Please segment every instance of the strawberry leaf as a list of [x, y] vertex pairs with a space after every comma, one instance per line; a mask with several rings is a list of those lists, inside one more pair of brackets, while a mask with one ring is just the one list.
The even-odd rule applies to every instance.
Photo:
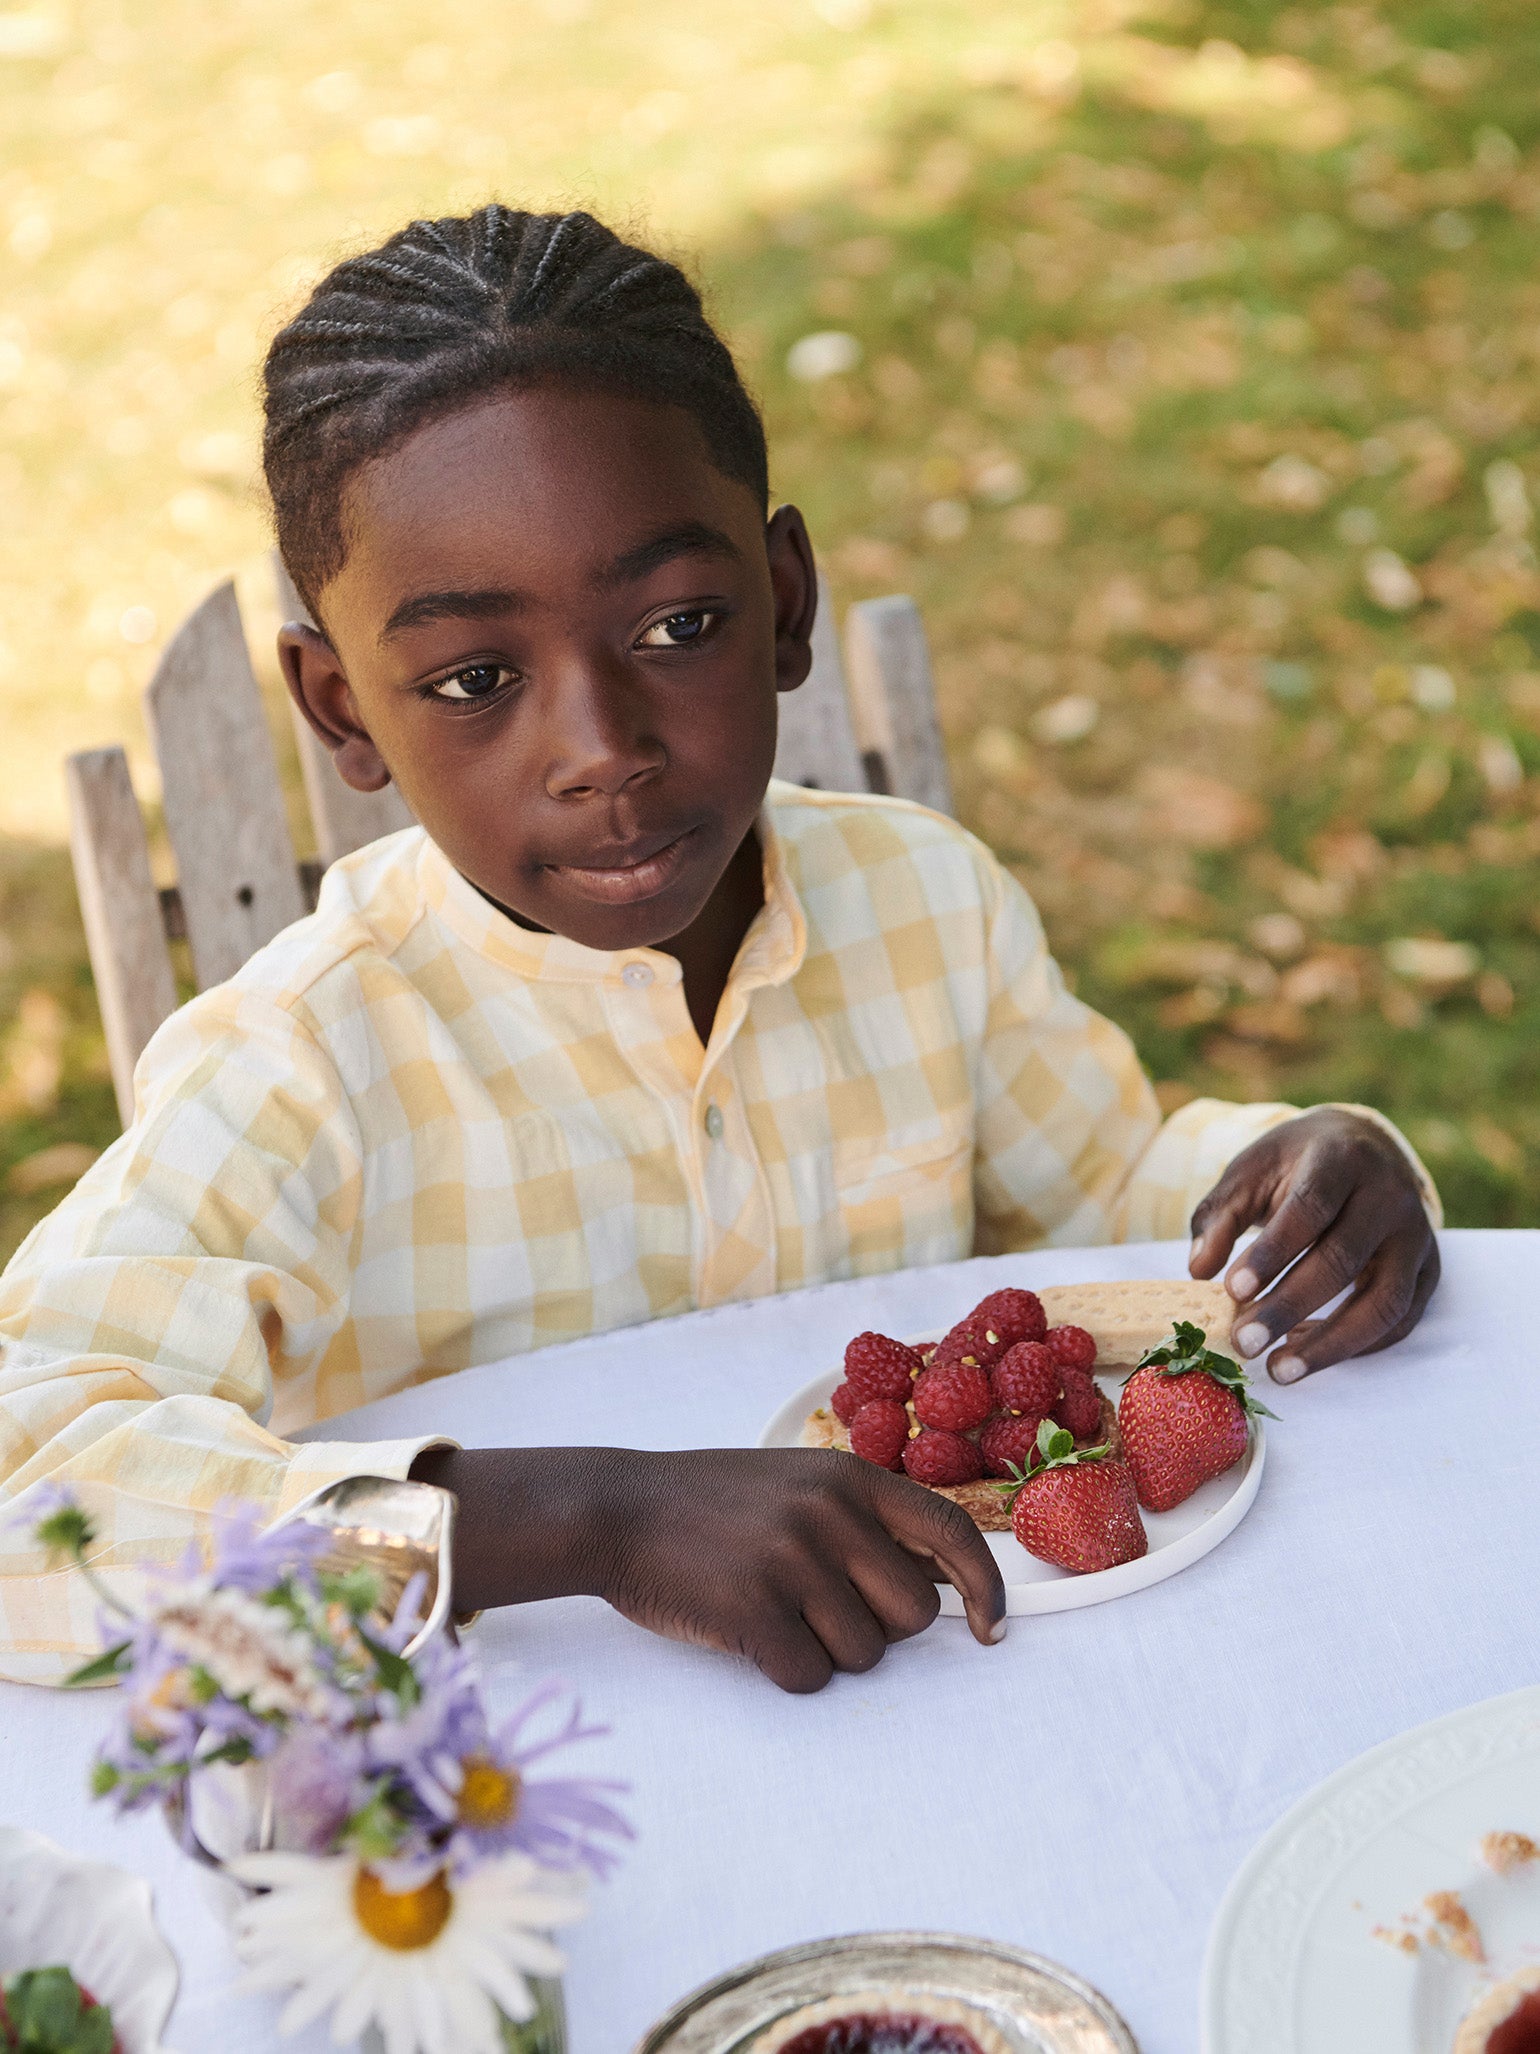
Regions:
[[1207, 1348], [1205, 1331], [1191, 1322], [1179, 1321], [1174, 1324], [1172, 1341], [1146, 1351], [1139, 1361], [1134, 1374], [1149, 1368], [1164, 1377], [1176, 1377], [1196, 1373], [1207, 1374], [1232, 1393], [1248, 1415], [1260, 1415], [1276, 1419], [1277, 1415], [1255, 1398], [1250, 1389], [1244, 1369], [1232, 1359]]

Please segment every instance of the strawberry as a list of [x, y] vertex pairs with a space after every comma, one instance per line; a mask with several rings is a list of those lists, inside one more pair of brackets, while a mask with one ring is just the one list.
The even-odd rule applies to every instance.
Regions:
[[1170, 1510], [1190, 1497], [1201, 1485], [1229, 1469], [1245, 1455], [1249, 1438], [1248, 1414], [1271, 1413], [1251, 1396], [1244, 1371], [1231, 1359], [1207, 1350], [1204, 1332], [1189, 1322], [1178, 1322], [1171, 1342], [1147, 1352], [1123, 1389], [1118, 1410], [1127, 1461], [1141, 1504], [1154, 1513]]
[[1079, 1442], [1098, 1435], [1101, 1425], [1101, 1394], [1091, 1375], [1071, 1366], [1063, 1366], [1060, 1371], [1062, 1382], [1062, 1393], [1049, 1408], [1054, 1419]]
[[976, 1481], [983, 1472], [983, 1459], [977, 1447], [959, 1433], [926, 1427], [906, 1444], [903, 1455], [903, 1468], [914, 1481], [931, 1486], [954, 1486]]
[[983, 1369], [966, 1360], [944, 1366], [928, 1368], [913, 1386], [913, 1404], [915, 1415], [924, 1426], [960, 1432], [982, 1425], [992, 1409], [990, 1382]]
[[830, 1407], [839, 1421], [848, 1428], [862, 1405], [870, 1401], [863, 1397], [847, 1379], [835, 1388], [830, 1400]]
[[1023, 1341], [1040, 1341], [1047, 1327], [1046, 1315], [1040, 1299], [1034, 1292], [1016, 1288], [1005, 1288], [987, 1295], [968, 1316], [968, 1322], [981, 1321], [998, 1332], [1008, 1345]]
[[1013, 1413], [1042, 1417], [1052, 1410], [1062, 1388], [1062, 1373], [1059, 1363], [1050, 1350], [1039, 1341], [1021, 1341], [1012, 1346], [994, 1366], [990, 1380], [996, 1404], [1003, 1410]]
[[910, 1394], [910, 1383], [922, 1367], [921, 1357], [905, 1344], [874, 1332], [866, 1332], [856, 1336], [846, 1347], [844, 1362], [846, 1378], [863, 1400], [890, 1398], [905, 1402]]
[[863, 1405], [849, 1425], [850, 1451], [882, 1468], [897, 1469], [909, 1436], [910, 1420], [906, 1407], [894, 1399], [876, 1399]]
[[1036, 1446], [1041, 1419], [1035, 1416], [994, 1417], [985, 1426], [979, 1438], [978, 1446], [988, 1475], [1002, 1478], [1027, 1465]]
[[1088, 1373], [1094, 1368], [1097, 1351], [1094, 1337], [1084, 1329], [1069, 1325], [1048, 1328], [1044, 1338], [1045, 1344], [1063, 1366], [1078, 1368]]
[[1005, 1351], [1007, 1344], [1005, 1336], [987, 1321], [976, 1321], [971, 1315], [955, 1325], [943, 1338], [930, 1358], [930, 1367], [945, 1367], [955, 1362], [970, 1361], [987, 1372]]
[[1012, 1528], [1018, 1541], [1034, 1556], [1075, 1573], [1091, 1573], [1140, 1558], [1149, 1546], [1131, 1477], [1125, 1464], [1109, 1458], [1107, 1446], [1076, 1452], [1068, 1432], [1045, 1420], [1041, 1426], [1032, 1468], [1009, 1486], [999, 1486], [1013, 1499]]

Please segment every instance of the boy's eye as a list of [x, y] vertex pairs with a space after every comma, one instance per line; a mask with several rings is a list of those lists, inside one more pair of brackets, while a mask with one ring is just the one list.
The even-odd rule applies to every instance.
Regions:
[[718, 616], [706, 609], [693, 609], [672, 614], [645, 630], [639, 640], [638, 646], [652, 648], [679, 647], [701, 639], [708, 633]]
[[487, 663], [468, 666], [448, 677], [440, 680], [429, 688], [431, 695], [441, 699], [459, 702], [481, 700], [490, 696], [515, 675], [507, 666]]

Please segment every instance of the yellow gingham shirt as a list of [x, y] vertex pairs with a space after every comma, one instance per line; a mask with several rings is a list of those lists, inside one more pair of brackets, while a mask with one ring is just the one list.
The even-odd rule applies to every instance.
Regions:
[[331, 868], [316, 911], [166, 1023], [140, 1060], [135, 1123], [30, 1237], [0, 1280], [0, 1490], [13, 1501], [0, 1541], [0, 1673], [47, 1682], [96, 1649], [95, 1602], [81, 1577], [47, 1570], [27, 1537], [27, 1512], [45, 1481], [72, 1486], [99, 1529], [97, 1568], [132, 1600], [139, 1564], [173, 1558], [220, 1501], [242, 1496], [279, 1515], [320, 1485], [354, 1474], [403, 1475], [426, 1441], [286, 1443], [284, 1435], [415, 1383], [594, 1331], [794, 1287], [995, 1251], [1184, 1235], [1192, 1207], [1233, 1155], [1292, 1109], [1196, 1101], [1163, 1122], [1128, 1038], [1066, 991], [1029, 899], [980, 844], [949, 820], [902, 802], [771, 787], [761, 823], [766, 891], [703, 1050], [687, 1012], [678, 962], [653, 949], [607, 954], [521, 928], [481, 898], [419, 829], [392, 836]]

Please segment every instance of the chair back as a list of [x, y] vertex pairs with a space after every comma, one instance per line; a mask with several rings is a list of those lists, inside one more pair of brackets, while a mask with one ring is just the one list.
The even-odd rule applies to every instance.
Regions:
[[[179, 1002], [169, 943], [186, 939], [199, 990], [229, 978], [263, 945], [314, 905], [322, 871], [341, 856], [412, 823], [413, 816], [394, 786], [366, 795], [344, 784], [326, 747], [292, 708], [298, 757], [318, 859], [297, 861], [276, 758], [233, 584], [227, 579], [186, 618], [165, 649], [145, 694], [147, 722], [162, 781], [164, 825], [176, 865], [177, 884], [156, 889], [146, 830], [122, 748], [83, 751], [66, 759], [72, 857], [117, 1101], [125, 1126], [133, 1117], [133, 1069], [148, 1039]], [[849, 610], [843, 662], [828, 586], [821, 581], [812, 672], [801, 690], [781, 698], [776, 775], [811, 788], [888, 792], [950, 812], [952, 801], [923, 626], [914, 601], [901, 596], [858, 603]], [[279, 601], [286, 621], [310, 618], [275, 556]]]

